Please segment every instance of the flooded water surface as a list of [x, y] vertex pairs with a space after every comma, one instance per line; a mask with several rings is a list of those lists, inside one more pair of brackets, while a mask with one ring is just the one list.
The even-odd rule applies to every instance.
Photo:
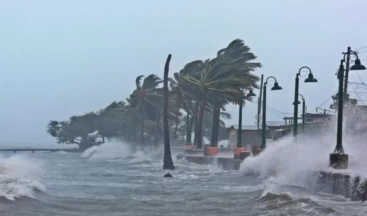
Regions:
[[[224, 171], [217, 167], [191, 164], [183, 160], [175, 160], [176, 170], [171, 172], [174, 178], [162, 178], [166, 172], [162, 170], [162, 156], [160, 152], [148, 154], [140, 152], [131, 155], [127, 154], [108, 154], [109, 146], [92, 149], [82, 154], [61, 152], [55, 153], [14, 153], [3, 154], [1, 158], [0, 179], [0, 215], [9, 216], [32, 215], [73, 215], [78, 216], [87, 215], [92, 216], [113, 215], [175, 215], [179, 216], [190, 215], [316, 215], [367, 215], [367, 206], [361, 202], [353, 202], [340, 196], [318, 193], [302, 186], [284, 183], [280, 184], [276, 178], [250, 174], [249, 167], [256, 168], [251, 160], [238, 171]], [[114, 152], [119, 152], [114, 146]]]

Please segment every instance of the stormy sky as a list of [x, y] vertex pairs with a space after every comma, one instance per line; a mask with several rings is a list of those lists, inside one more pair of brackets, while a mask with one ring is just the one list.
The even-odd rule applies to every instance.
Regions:
[[[348, 45], [360, 52], [360, 59], [367, 64], [367, 36], [365, 27], [367, 1], [363, 0], [296, 0], [261, 0], [257, 1], [239, 0], [187, 0], [183, 1], [161, 0], [152, 1], [148, 0], [133, 1], [123, 0], [67, 0], [61, 1], [39, 0], [0, 0], [0, 145], [25, 145], [36, 144], [54, 146], [56, 142], [46, 134], [46, 125], [50, 119], [63, 120], [72, 115], [99, 110], [113, 101], [124, 100], [135, 87], [135, 76], [155, 73], [162, 77], [164, 60], [170, 52], [173, 56], [171, 63], [171, 73], [178, 71], [189, 61], [214, 57], [217, 51], [234, 39], [242, 38], [264, 66], [255, 73], [276, 77], [283, 90], [278, 92], [268, 92], [268, 120], [281, 120], [284, 115], [291, 115], [293, 98], [295, 74], [301, 66], [309, 66], [320, 83], [306, 84], [301, 81], [300, 92], [306, 97], [308, 110], [312, 112], [319, 104], [323, 108], [328, 108], [332, 100], [325, 102], [337, 89], [336, 70], [342, 57], [341, 52], [346, 51]], [[243, 125], [253, 125], [255, 121], [256, 103], [247, 103], [244, 109]], [[350, 86], [351, 95], [365, 103], [367, 89]], [[351, 72], [349, 81], [356, 82], [367, 81], [367, 71]], [[229, 105], [227, 111], [233, 115], [228, 124], [237, 124], [238, 107]]]

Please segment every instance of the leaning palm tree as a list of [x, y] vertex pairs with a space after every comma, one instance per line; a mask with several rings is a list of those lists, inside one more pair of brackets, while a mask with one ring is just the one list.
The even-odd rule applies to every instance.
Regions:
[[[258, 87], [256, 83], [259, 79], [256, 75], [251, 74], [256, 68], [261, 67], [260, 63], [248, 62], [256, 58], [256, 56], [249, 52], [249, 48], [245, 46], [242, 40], [237, 39], [233, 41], [225, 48], [218, 51], [216, 58], [207, 60], [204, 62], [205, 68], [195, 75], [185, 77], [188, 82], [195, 88], [199, 90], [200, 102], [199, 115], [195, 137], [195, 142], [198, 148], [202, 148], [202, 127], [203, 117], [208, 98], [220, 99], [223, 98], [230, 98], [237, 94], [242, 89], [248, 89], [252, 87], [256, 88]], [[216, 100], [213, 101], [215, 106], [218, 106]]]
[[[128, 137], [130, 141], [134, 144], [136, 143], [136, 113], [135, 109], [136, 105], [133, 104], [133, 101], [130, 95], [130, 97], [126, 99], [127, 103], [126, 108], [128, 114], [129, 122], [129, 133]], [[135, 148], [135, 145], [134, 146]]]
[[162, 81], [157, 75], [151, 74], [145, 78], [142, 83], [141, 81], [144, 76], [138, 76], [136, 79], [136, 89], [130, 96], [132, 103], [138, 112], [140, 119], [140, 134], [141, 146], [144, 146], [144, 126], [146, 114], [154, 119], [156, 112], [156, 107], [158, 107], [162, 98], [162, 89], [158, 87]]
[[168, 92], [168, 81], [169, 65], [171, 58], [171, 54], [169, 54], [166, 61], [164, 71], [164, 81], [163, 79], [164, 85], [164, 100], [163, 115], [164, 135], [164, 154], [163, 165], [163, 169], [167, 169], [171, 170], [175, 169], [172, 158], [170, 146], [169, 130], [168, 123], [168, 101], [169, 97]]
[[208, 65], [205, 70], [201, 73], [199, 78], [193, 77], [188, 77], [188, 81], [197, 86], [200, 87], [200, 102], [198, 114], [198, 121], [196, 127], [195, 140], [195, 144], [196, 142], [198, 148], [202, 148], [202, 126], [204, 113], [209, 93], [212, 92], [218, 92], [225, 94], [229, 94], [234, 92], [231, 86], [235, 87], [235, 86], [240, 84], [238, 80], [233, 76], [227, 73], [223, 73], [217, 76], [210, 72], [210, 69], [215, 62], [216, 61], [208, 61], [207, 63]]
[[203, 66], [203, 61], [197, 60], [186, 64], [182, 70], [173, 74], [173, 78], [169, 78], [170, 86], [171, 88], [170, 95], [174, 98], [176, 111], [175, 112], [175, 125], [173, 134], [173, 138], [176, 139], [177, 134], [178, 124], [180, 113], [180, 109], [183, 109], [186, 113], [191, 114], [190, 104], [194, 97], [195, 97], [190, 86], [184, 78], [184, 76], [190, 76], [196, 73], [201, 70]]

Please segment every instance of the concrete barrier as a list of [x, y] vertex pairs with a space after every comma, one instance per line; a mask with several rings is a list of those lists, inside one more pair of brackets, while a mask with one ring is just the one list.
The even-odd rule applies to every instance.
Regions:
[[[309, 187], [316, 192], [321, 192], [344, 196], [344, 197], [349, 198], [353, 201], [367, 201], [367, 179], [362, 179], [358, 176], [352, 178], [349, 174], [343, 173], [335, 173], [323, 171], [310, 171], [307, 179]], [[214, 157], [198, 155], [177, 155], [177, 159], [185, 159], [189, 162], [204, 165], [216, 165], [221, 168], [225, 170], [239, 170], [241, 164], [243, 160], [239, 159], [220, 157]], [[250, 155], [246, 152], [244, 152], [244, 159]]]
[[334, 194], [343, 196], [349, 198], [353, 201], [367, 201], [367, 180], [361, 180], [360, 176], [352, 177], [348, 174], [340, 173], [333, 173], [322, 171], [318, 174], [315, 186], [316, 191]]
[[243, 160], [230, 158], [218, 157], [203, 156], [195, 155], [177, 155], [177, 159], [185, 159], [189, 162], [204, 165], [216, 165], [221, 168], [225, 170], [238, 170], [242, 161]]
[[203, 165], [207, 165], [211, 164], [212, 165], [216, 165], [221, 168], [225, 170], [239, 170], [240, 166], [240, 165], [244, 159], [250, 156], [252, 154], [249, 152], [241, 152], [240, 159], [236, 159], [227, 157], [213, 156], [192, 155], [183, 154], [185, 155], [176, 155], [177, 159], [185, 159], [189, 162]]

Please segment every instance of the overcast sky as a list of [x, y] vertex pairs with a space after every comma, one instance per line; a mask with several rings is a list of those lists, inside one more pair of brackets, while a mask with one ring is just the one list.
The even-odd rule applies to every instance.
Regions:
[[[268, 92], [268, 105], [273, 111], [268, 111], [268, 120], [280, 120], [284, 113], [292, 113], [292, 107], [295, 75], [300, 67], [306, 65], [312, 68], [315, 77], [320, 81], [316, 84], [301, 84], [300, 91], [306, 98], [309, 112], [323, 103], [337, 90], [337, 81], [335, 73], [343, 53], [349, 45], [354, 49], [367, 46], [367, 31], [365, 27], [367, 2], [363, 0], [260, 0], [256, 1], [240, 0], [187, 0], [183, 1], [161, 0], [143, 0], [139, 1], [117, 0], [65, 0], [61, 1], [43, 0], [0, 0], [0, 144], [23, 144], [36, 143], [54, 145], [55, 141], [46, 134], [46, 125], [50, 119], [63, 120], [72, 115], [99, 110], [115, 100], [124, 100], [135, 87], [134, 81], [136, 76], [154, 73], [162, 76], [165, 59], [170, 52], [173, 56], [171, 63], [171, 74], [179, 70], [189, 61], [214, 57], [217, 51], [234, 39], [241, 37], [257, 56], [264, 67], [255, 72], [260, 75], [275, 76], [284, 91]], [[250, 125], [255, 123], [256, 104], [247, 104], [244, 110], [243, 124]], [[366, 71], [357, 73], [351, 73], [351, 81], [367, 80]], [[233, 118], [228, 124], [236, 124], [238, 115], [238, 107], [231, 106], [226, 110], [232, 113]], [[360, 57], [367, 65], [367, 49], [361, 49]], [[357, 89], [362, 100], [366, 90]], [[331, 100], [321, 107], [328, 108]]]

